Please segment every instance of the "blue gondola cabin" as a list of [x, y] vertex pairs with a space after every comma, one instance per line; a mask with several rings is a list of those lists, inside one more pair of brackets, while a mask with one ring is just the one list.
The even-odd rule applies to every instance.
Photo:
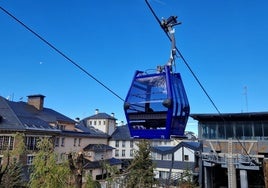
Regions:
[[190, 110], [188, 101], [181, 77], [179, 73], [172, 73], [169, 66], [166, 65], [162, 72], [150, 74], [140, 71], [136, 71], [132, 84], [128, 92], [124, 105], [124, 109], [130, 133], [132, 137], [146, 139], [170, 139], [171, 136], [178, 137], [183, 137]]

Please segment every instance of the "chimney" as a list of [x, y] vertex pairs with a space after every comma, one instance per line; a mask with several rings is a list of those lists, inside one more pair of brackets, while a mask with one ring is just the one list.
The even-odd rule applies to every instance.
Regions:
[[111, 116], [114, 117], [116, 115], [113, 113], [111, 113]]
[[33, 106], [37, 109], [41, 111], [42, 109], [43, 111], [44, 100], [45, 96], [40, 94], [36, 94], [38, 95], [31, 95], [27, 96], [28, 98], [28, 104]]
[[98, 114], [99, 113], [99, 109], [95, 109], [95, 114]]

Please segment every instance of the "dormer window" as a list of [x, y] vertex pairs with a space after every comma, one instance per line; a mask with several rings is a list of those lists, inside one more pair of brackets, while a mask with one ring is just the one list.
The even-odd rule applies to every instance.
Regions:
[[60, 130], [65, 130], [65, 125], [60, 125]]

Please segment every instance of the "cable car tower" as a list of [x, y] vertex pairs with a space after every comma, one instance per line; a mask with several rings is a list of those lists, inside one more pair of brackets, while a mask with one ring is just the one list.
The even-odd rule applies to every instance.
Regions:
[[136, 71], [131, 85], [126, 97], [124, 104], [124, 110], [131, 136], [136, 138], [149, 139], [170, 139], [170, 137], [182, 137], [187, 123], [190, 111], [190, 107], [181, 77], [180, 73], [176, 73], [172, 70], [175, 65], [176, 50], [175, 37], [175, 31], [173, 27], [179, 24], [176, 16], [171, 16], [167, 19], [163, 19], [161, 22], [161, 27], [169, 36], [171, 40], [171, 50], [168, 62], [162, 66], [157, 66], [155, 73], [148, 73], [144, 71]]

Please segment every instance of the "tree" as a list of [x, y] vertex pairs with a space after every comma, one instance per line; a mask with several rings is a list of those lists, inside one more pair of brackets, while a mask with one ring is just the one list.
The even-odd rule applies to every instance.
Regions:
[[135, 152], [134, 158], [131, 164], [127, 170], [126, 181], [126, 186], [129, 188], [141, 188], [146, 187], [148, 188], [153, 186], [156, 182], [154, 179], [153, 167], [153, 162], [150, 154], [151, 150], [150, 142], [147, 140], [141, 140], [138, 145], [139, 150]]
[[20, 162], [12, 161], [14, 162], [10, 163], [6, 172], [3, 177], [2, 183], [1, 183], [0, 187], [6, 187], [4, 188], [13, 187], [23, 187], [25, 184], [25, 182], [23, 182], [22, 173], [22, 166]]
[[67, 186], [68, 185], [68, 181], [70, 177], [70, 172], [67, 161], [60, 164], [57, 163], [57, 156], [54, 152], [54, 148], [52, 143], [50, 139], [46, 138], [42, 138], [37, 144], [38, 153], [36, 151], [35, 156], [33, 160], [32, 171], [30, 178], [29, 186], [32, 187], [37, 187], [42, 188], [53, 187], [62, 188]]
[[3, 178], [7, 171], [9, 166], [10, 160], [10, 155], [8, 151], [7, 156], [7, 162], [4, 167], [4, 164], [0, 164], [0, 184], [2, 184], [2, 182]]
[[81, 188], [82, 186], [83, 167], [84, 157], [83, 158], [83, 153], [79, 152], [75, 159], [75, 161], [72, 154], [73, 153], [69, 153], [68, 155], [68, 159], [69, 167], [71, 171], [71, 172], [73, 175], [75, 180], [75, 184], [76, 188]]
[[184, 188], [193, 188], [197, 187], [197, 186], [193, 180], [192, 178], [193, 176], [190, 170], [188, 168], [181, 174], [180, 179], [181, 180], [177, 183], [179, 183], [179, 187]]
[[2, 177], [0, 183], [0, 187], [20, 187], [24, 185], [25, 183], [24, 181], [23, 183], [22, 173], [23, 175], [22, 167], [21, 156], [24, 154], [25, 150], [24, 137], [22, 133], [16, 133], [14, 136], [15, 142], [15, 146], [13, 150], [12, 151], [8, 150], [6, 151], [4, 155], [7, 156], [7, 162], [5, 167], [4, 170], [1, 171], [1, 175]]
[[116, 165], [115, 166], [111, 166], [111, 165], [107, 163], [103, 163], [103, 167], [105, 170], [107, 175], [106, 179], [107, 185], [108, 188], [113, 187], [115, 187], [117, 185], [122, 185], [123, 187], [122, 175]]
[[87, 188], [101, 188], [101, 186], [99, 182], [97, 181], [95, 181], [93, 180], [91, 175], [90, 174], [87, 176], [87, 180], [85, 186]]

